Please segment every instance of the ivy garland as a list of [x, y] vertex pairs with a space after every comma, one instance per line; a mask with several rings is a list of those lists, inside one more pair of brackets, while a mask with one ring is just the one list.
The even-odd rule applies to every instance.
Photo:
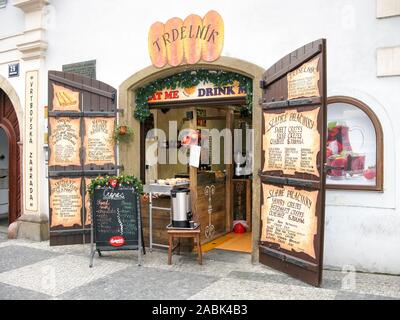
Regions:
[[92, 195], [97, 187], [112, 187], [114, 188], [118, 186], [125, 187], [131, 187], [133, 186], [138, 193], [141, 194], [143, 193], [143, 186], [140, 180], [133, 176], [126, 175], [112, 176], [108, 176], [101, 177], [97, 177], [94, 179], [92, 179], [90, 184], [88, 187], [88, 192]]
[[250, 115], [252, 111], [252, 102], [253, 94], [252, 79], [237, 73], [218, 70], [206, 70], [201, 69], [197, 70], [186, 71], [161, 79], [155, 81], [144, 87], [138, 88], [136, 92], [136, 107], [134, 111], [134, 118], [142, 122], [144, 122], [150, 115], [150, 111], [148, 105], [148, 97], [152, 96], [155, 92], [163, 90], [165, 88], [169, 88], [173, 90], [179, 87], [184, 88], [188, 88], [199, 85], [202, 82], [208, 82], [220, 87], [232, 84], [236, 81], [240, 82], [240, 86], [245, 88], [247, 93], [246, 100], [246, 104], [242, 110], [242, 115]]

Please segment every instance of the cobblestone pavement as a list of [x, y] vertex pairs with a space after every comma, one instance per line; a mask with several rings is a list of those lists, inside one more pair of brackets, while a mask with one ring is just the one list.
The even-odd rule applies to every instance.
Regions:
[[315, 288], [262, 265], [250, 263], [250, 255], [219, 250], [214, 250], [204, 254], [204, 265], [198, 266], [195, 255], [187, 254], [173, 257], [173, 265], [167, 265], [167, 255], [165, 251], [147, 252], [142, 267], [137, 266], [137, 253], [130, 251], [105, 253], [100, 259], [96, 254], [93, 268], [89, 268], [89, 245], [81, 245], [57, 247], [50, 247], [48, 242], [31, 242], [24, 240], [6, 240], [5, 236], [0, 234], [0, 299], [180, 299], [259, 299], [400, 299], [400, 276], [396, 276], [334, 271], [325, 270], [322, 288]]

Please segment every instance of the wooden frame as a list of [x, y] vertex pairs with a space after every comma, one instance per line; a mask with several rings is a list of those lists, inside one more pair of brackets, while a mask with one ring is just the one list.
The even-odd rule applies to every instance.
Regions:
[[371, 108], [361, 101], [351, 97], [345, 96], [333, 96], [327, 98], [327, 107], [328, 109], [330, 104], [338, 103], [342, 103], [349, 104], [358, 108], [364, 112], [370, 119], [375, 129], [376, 143], [376, 182], [375, 186], [361, 185], [346, 185], [330, 184], [326, 184], [327, 189], [349, 190], [353, 190], [376, 191], [383, 192], [383, 167], [384, 155], [383, 136], [383, 132], [382, 127], [378, 118]]
[[9, 207], [8, 220], [9, 224], [13, 223], [21, 214], [21, 161], [20, 134], [18, 118], [13, 105], [9, 97], [4, 91], [0, 89], [0, 128], [2, 128], [6, 134], [8, 141], [8, 150], [9, 154], [8, 169], [8, 182], [9, 188], [8, 203]]

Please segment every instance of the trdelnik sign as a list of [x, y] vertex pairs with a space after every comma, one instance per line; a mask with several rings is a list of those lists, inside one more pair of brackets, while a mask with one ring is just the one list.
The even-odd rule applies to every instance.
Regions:
[[172, 66], [177, 66], [183, 64], [195, 64], [201, 60], [209, 62], [214, 61], [220, 57], [222, 51], [224, 39], [224, 23], [222, 18], [217, 12], [212, 10], [207, 13], [203, 19], [199, 16], [194, 14], [190, 15], [184, 20], [175, 17], [168, 20], [165, 24], [161, 22], [155, 22], [150, 28], [148, 36], [148, 47], [151, 60], [154, 66], [160, 68], [168, 64]]

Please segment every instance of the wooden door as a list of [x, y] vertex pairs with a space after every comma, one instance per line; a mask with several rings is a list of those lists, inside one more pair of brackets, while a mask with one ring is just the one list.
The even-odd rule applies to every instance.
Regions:
[[14, 107], [5, 92], [0, 89], [0, 127], [4, 129], [8, 138], [9, 152], [8, 174], [9, 196], [9, 224], [13, 223], [21, 214], [21, 156], [19, 143], [20, 141], [20, 135], [18, 119]]
[[261, 104], [263, 112], [262, 145], [261, 169], [259, 173], [261, 182], [261, 236], [259, 248], [260, 262], [315, 286], [319, 286], [322, 278], [325, 192], [325, 180], [324, 165], [325, 161], [326, 85], [326, 41], [322, 39], [308, 44], [296, 50], [284, 57], [266, 71], [261, 82], [263, 93]]
[[55, 71], [49, 71], [48, 78], [49, 134], [49, 202], [50, 245], [80, 244], [89, 241], [90, 231], [90, 200], [87, 191], [87, 186], [93, 177], [117, 174], [116, 153], [116, 147], [113, 137], [116, 124], [117, 105], [116, 96], [116, 89], [102, 82], [78, 74]]

